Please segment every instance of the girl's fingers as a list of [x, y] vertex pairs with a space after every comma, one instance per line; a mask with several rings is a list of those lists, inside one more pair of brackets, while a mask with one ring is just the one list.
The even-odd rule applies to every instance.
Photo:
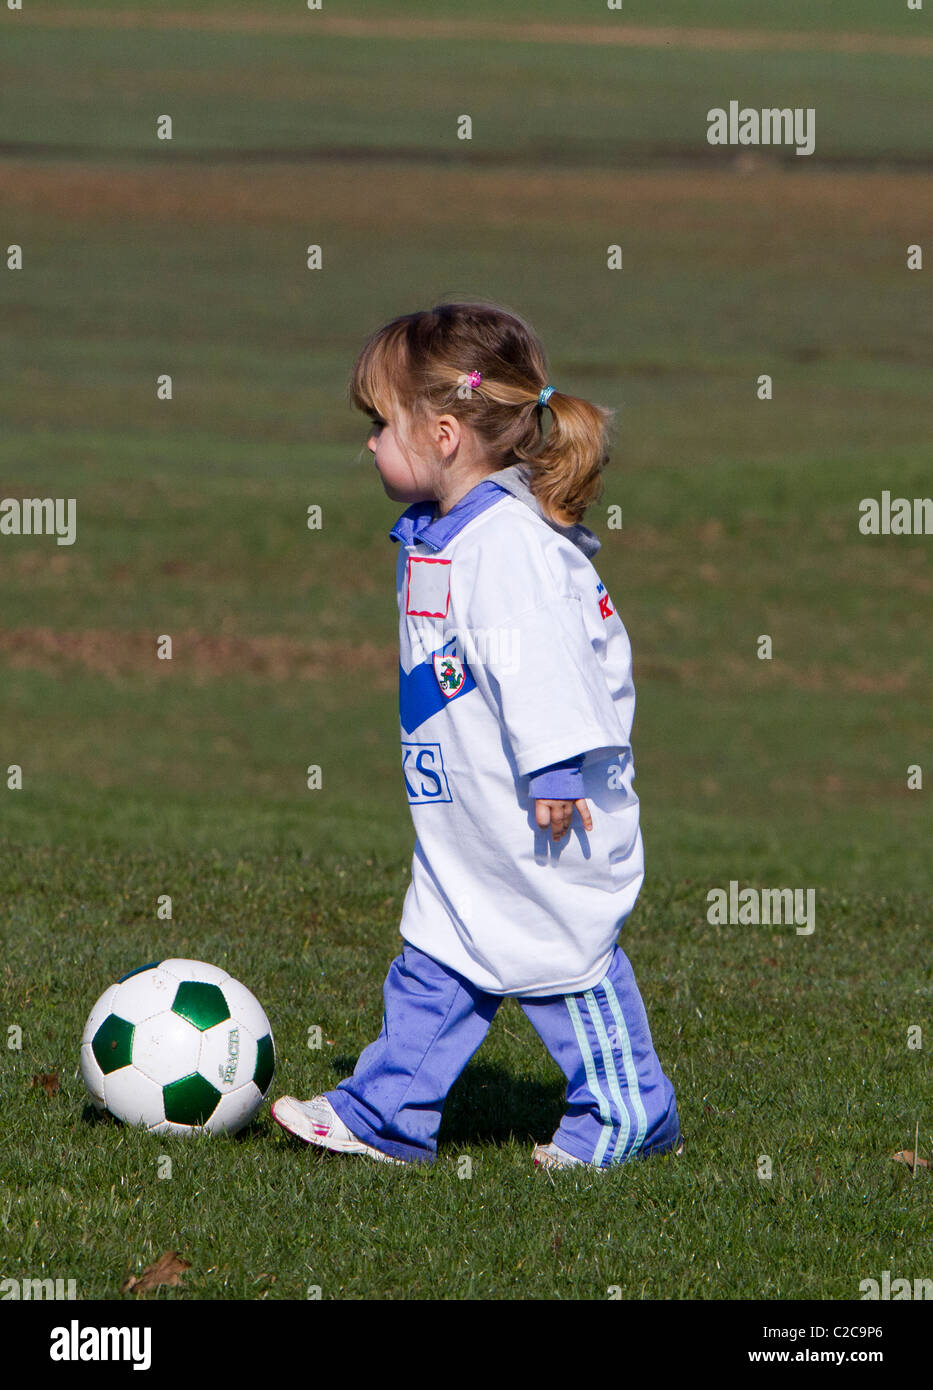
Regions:
[[586, 799], [578, 799], [572, 803], [566, 802], [559, 803], [538, 799], [536, 803], [536, 822], [539, 828], [546, 829], [550, 824], [553, 840], [558, 841], [565, 834], [571, 824], [574, 807], [579, 811], [586, 831], [590, 831], [594, 828], [592, 818]]

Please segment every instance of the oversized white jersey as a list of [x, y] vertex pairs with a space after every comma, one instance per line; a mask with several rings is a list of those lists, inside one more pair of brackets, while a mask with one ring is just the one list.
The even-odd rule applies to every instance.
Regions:
[[[597, 985], [608, 969], [620, 926], [632, 909], [645, 875], [630, 739], [635, 699], [628, 634], [590, 560], [567, 535], [547, 522], [530, 504], [486, 481], [468, 495], [472, 506], [453, 508], [445, 540], [441, 517], [429, 529], [434, 542], [420, 540], [410, 518], [429, 520], [421, 503], [406, 511], [391, 534], [400, 541], [397, 580], [400, 615], [400, 708], [403, 776], [417, 838], [400, 928], [404, 939], [490, 993], [537, 996], [578, 992]], [[561, 842], [536, 824], [528, 774], [584, 751], [582, 793], [590, 807], [594, 828], [587, 833], [577, 810]]]

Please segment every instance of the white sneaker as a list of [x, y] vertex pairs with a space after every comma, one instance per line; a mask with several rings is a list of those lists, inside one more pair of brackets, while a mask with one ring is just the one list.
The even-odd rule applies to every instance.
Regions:
[[304, 1103], [288, 1095], [279, 1099], [269, 1107], [272, 1117], [283, 1129], [307, 1143], [337, 1152], [364, 1155], [378, 1161], [404, 1166], [408, 1161], [393, 1157], [356, 1138], [348, 1129], [325, 1096], [319, 1095]]
[[533, 1157], [535, 1167], [548, 1168], [567, 1168], [575, 1166], [586, 1166], [595, 1167], [561, 1149], [555, 1143], [551, 1142], [545, 1145], [539, 1144], [535, 1146]]

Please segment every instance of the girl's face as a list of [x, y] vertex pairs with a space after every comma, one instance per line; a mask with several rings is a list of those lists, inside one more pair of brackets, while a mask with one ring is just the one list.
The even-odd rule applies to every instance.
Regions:
[[397, 438], [393, 424], [378, 417], [373, 417], [372, 429], [366, 445], [374, 455], [375, 465], [381, 477], [386, 493], [391, 499], [409, 504], [419, 501], [432, 499], [435, 495], [435, 483], [432, 466], [428, 461], [406, 457]]

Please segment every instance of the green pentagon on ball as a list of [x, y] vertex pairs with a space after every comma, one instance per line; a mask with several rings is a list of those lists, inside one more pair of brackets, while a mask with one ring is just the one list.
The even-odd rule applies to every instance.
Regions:
[[273, 1040], [270, 1033], [257, 1040], [257, 1057], [253, 1080], [262, 1095], [265, 1094], [271, 1082], [274, 1071], [275, 1060]]
[[202, 1032], [225, 1020], [230, 1017], [228, 1004], [222, 990], [217, 985], [192, 981], [180, 983], [172, 1007], [172, 1011], [187, 1020]]
[[93, 1053], [102, 1072], [107, 1075], [129, 1065], [132, 1059], [132, 1047], [134, 1032], [134, 1025], [111, 1013], [104, 1021], [95, 1033], [92, 1043]]
[[207, 1122], [219, 1101], [221, 1093], [200, 1074], [196, 1073], [167, 1085], [163, 1089], [165, 1119], [172, 1123], [196, 1126]]

